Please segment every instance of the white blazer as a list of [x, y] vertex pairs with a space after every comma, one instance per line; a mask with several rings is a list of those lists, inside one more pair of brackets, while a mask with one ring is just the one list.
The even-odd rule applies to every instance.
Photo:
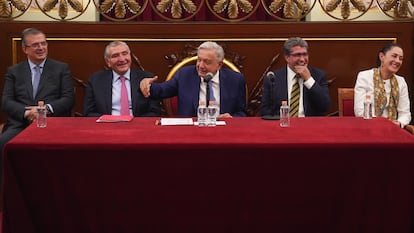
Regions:
[[[374, 91], [374, 86], [373, 77], [374, 69], [358, 72], [356, 83], [354, 89], [354, 110], [355, 116], [361, 117], [363, 116], [364, 102], [366, 94], [370, 94], [373, 103], [375, 102]], [[399, 90], [399, 100], [397, 108], [397, 112], [398, 116], [397, 120], [401, 125], [402, 129], [406, 125], [410, 123], [411, 119], [410, 104], [408, 89], [407, 83], [403, 77], [395, 75], [397, 79]], [[382, 117], [388, 117], [388, 111], [384, 110]], [[375, 107], [372, 103], [372, 113], [375, 118]], [[391, 94], [387, 93], [387, 103], [389, 100]]]

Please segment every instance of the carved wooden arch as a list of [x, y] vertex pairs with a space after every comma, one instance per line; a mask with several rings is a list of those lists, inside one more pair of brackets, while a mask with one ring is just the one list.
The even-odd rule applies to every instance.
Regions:
[[[197, 60], [197, 56], [193, 56], [184, 59], [173, 67], [168, 74], [165, 81], [167, 81], [171, 79], [178, 70], [179, 69], [182, 67], [192, 63], [196, 61]], [[223, 60], [224, 65], [228, 66], [232, 70], [240, 73], [241, 72], [233, 63], [226, 59]]]

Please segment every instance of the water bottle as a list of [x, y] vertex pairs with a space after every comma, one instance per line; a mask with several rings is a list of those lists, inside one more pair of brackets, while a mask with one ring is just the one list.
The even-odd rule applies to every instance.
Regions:
[[372, 119], [372, 105], [371, 98], [370, 94], [366, 94], [364, 102], [364, 106], [363, 117], [365, 119]]
[[207, 108], [204, 102], [200, 102], [200, 103], [197, 109], [197, 116], [198, 126], [200, 127], [207, 126], [207, 118], [208, 113]]
[[207, 125], [212, 127], [216, 126], [217, 117], [219, 116], [219, 109], [217, 105], [215, 104], [209, 104], [209, 105], [207, 109]]
[[283, 127], [289, 127], [290, 125], [290, 118], [289, 111], [290, 109], [288, 105], [287, 106], [287, 101], [282, 101], [282, 104], [280, 108], [280, 126]]
[[47, 112], [46, 107], [44, 103], [44, 101], [38, 101], [37, 112], [37, 117], [36, 121], [37, 123], [37, 127], [42, 128], [46, 127], [47, 125]]

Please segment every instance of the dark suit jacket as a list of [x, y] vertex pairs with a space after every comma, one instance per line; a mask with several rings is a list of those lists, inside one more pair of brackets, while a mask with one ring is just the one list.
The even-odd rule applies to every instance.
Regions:
[[[303, 88], [303, 104], [305, 116], [322, 116], [329, 110], [331, 102], [328, 88], [327, 77], [325, 72], [319, 69], [309, 67], [310, 72], [312, 77], [314, 78], [315, 82], [311, 89]], [[263, 84], [264, 88], [262, 97], [261, 110], [261, 115], [272, 115], [272, 111], [277, 115], [279, 115], [279, 111], [282, 101], [288, 100], [287, 75], [287, 67], [273, 71], [276, 77], [274, 82], [273, 91], [273, 103], [271, 98], [272, 91], [271, 90], [271, 83], [267, 77], [264, 78], [264, 82]], [[272, 109], [272, 103], [274, 108]]]
[[[99, 71], [93, 74], [89, 77], [88, 84], [86, 90], [84, 102], [84, 116], [100, 116], [105, 114], [110, 115], [112, 114], [112, 85], [113, 75], [112, 70], [102, 70], [104, 71]], [[140, 81], [144, 78], [149, 77], [153, 77], [153, 74], [144, 71], [131, 69], [130, 74], [131, 95], [133, 115], [136, 116], [160, 116], [160, 101], [157, 101], [145, 98], [140, 90]]]
[[68, 65], [64, 63], [48, 58], [47, 58], [44, 65], [37, 93], [34, 99], [33, 94], [31, 77], [31, 69], [27, 60], [8, 68], [4, 88], [2, 99], [2, 108], [8, 115], [8, 119], [5, 130], [12, 128], [18, 128], [22, 130], [31, 123], [24, 118], [25, 107], [37, 105], [37, 100], [43, 100], [46, 104], [50, 104], [54, 111], [53, 116], [70, 116], [74, 101], [74, 91], [71, 73]]
[[[195, 65], [191, 65], [179, 69], [172, 79], [162, 83], [153, 83], [151, 87], [150, 94], [151, 98], [159, 99], [162, 98], [169, 98], [177, 95], [178, 107], [177, 116], [190, 116], [195, 117], [197, 114], [197, 108], [199, 104], [200, 80]], [[246, 116], [245, 107], [246, 109], [246, 90], [245, 81], [243, 75], [230, 69], [222, 68], [220, 71], [219, 81], [220, 89], [220, 113], [228, 113], [234, 116]]]

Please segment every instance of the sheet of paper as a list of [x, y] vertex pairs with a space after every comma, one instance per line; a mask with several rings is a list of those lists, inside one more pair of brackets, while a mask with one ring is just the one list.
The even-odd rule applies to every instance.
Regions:
[[[226, 122], [224, 121], [216, 121], [216, 125], [218, 126], [222, 126], [226, 125]], [[194, 122], [194, 125], [198, 126], [198, 122], [196, 122], [198, 121]]]
[[162, 125], [193, 125], [193, 119], [191, 118], [161, 118], [160, 123]]

